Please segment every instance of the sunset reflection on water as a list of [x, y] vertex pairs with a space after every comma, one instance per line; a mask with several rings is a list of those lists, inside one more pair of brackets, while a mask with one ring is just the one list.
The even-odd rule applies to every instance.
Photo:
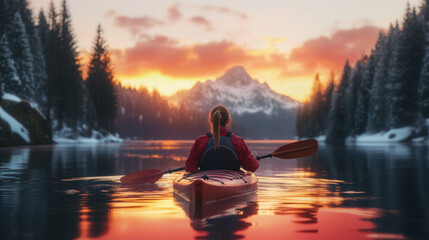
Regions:
[[[429, 179], [427, 172], [427, 147], [413, 147], [412, 152], [415, 160], [407, 160], [407, 169], [401, 168], [405, 153], [401, 150], [399, 161], [388, 151], [356, 148], [350, 149], [331, 149], [322, 145], [316, 155], [308, 158], [287, 160], [273, 158], [263, 160], [256, 174], [259, 180], [259, 188], [256, 193], [198, 207], [173, 194], [172, 181], [181, 173], [166, 174], [155, 184], [120, 185], [120, 176], [144, 169], [154, 168], [164, 170], [183, 166], [192, 141], [141, 141], [116, 145], [97, 145], [91, 146], [59, 145], [50, 149], [11, 149], [2, 151], [1, 171], [2, 213], [1, 228], [4, 239], [23, 238], [44, 239], [121, 239], [125, 238], [166, 239], [322, 239], [403, 239], [426, 235], [424, 210], [417, 215], [419, 209], [427, 209], [427, 196], [423, 194], [416, 195], [413, 189], [428, 185]], [[248, 141], [249, 148], [265, 154], [290, 141]], [[30, 219], [25, 227], [17, 227], [8, 223], [22, 221], [21, 216]], [[405, 225], [409, 222], [422, 221], [421, 225]], [[406, 187], [397, 188], [397, 182], [402, 182]], [[393, 183], [385, 179], [397, 179]], [[20, 211], [22, 215], [13, 215]]]
[[[178, 174], [167, 175], [156, 184], [138, 184], [127, 186], [115, 185], [109, 205], [108, 230], [102, 239], [117, 239], [123, 236], [134, 238], [144, 235], [150, 239], [168, 239], [168, 233], [174, 233], [174, 238], [181, 239], [195, 238], [200, 239], [260, 239], [269, 235], [271, 239], [282, 239], [286, 237], [296, 239], [312, 239], [316, 236], [329, 239], [338, 234], [347, 235], [349, 239], [357, 239], [372, 238], [368, 234], [374, 226], [368, 219], [376, 217], [378, 209], [336, 208], [347, 199], [352, 200], [361, 193], [349, 193], [350, 197], [340, 197], [338, 184], [344, 181], [311, 178], [312, 173], [300, 171], [296, 171], [285, 174], [277, 174], [272, 177], [259, 177], [259, 192], [238, 198], [227, 200], [198, 207], [181, 199], [172, 193], [172, 181]], [[81, 229], [83, 233], [91, 231], [92, 220], [88, 216], [88, 208], [83, 207], [81, 211]], [[90, 236], [83, 234], [82, 239]]]

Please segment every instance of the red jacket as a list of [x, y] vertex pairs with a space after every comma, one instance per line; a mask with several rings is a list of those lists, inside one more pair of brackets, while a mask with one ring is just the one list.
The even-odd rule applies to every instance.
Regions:
[[[236, 152], [237, 157], [239, 162], [244, 169], [253, 172], [259, 167], [259, 163], [251, 153], [243, 139], [233, 134], [230, 138], [232, 144]], [[190, 154], [185, 164], [187, 172], [192, 172], [198, 171], [198, 166], [199, 166], [206, 147], [209, 141], [209, 137], [207, 135], [203, 135], [198, 138], [195, 142], [190, 152]], [[226, 127], [220, 127], [220, 136], [225, 136], [229, 130]]]

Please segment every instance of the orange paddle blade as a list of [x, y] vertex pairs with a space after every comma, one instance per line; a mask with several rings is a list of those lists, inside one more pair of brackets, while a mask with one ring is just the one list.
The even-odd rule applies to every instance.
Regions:
[[148, 170], [143, 170], [135, 173], [123, 176], [120, 180], [122, 184], [139, 183], [153, 183], [160, 179], [163, 176], [164, 172], [160, 170], [156, 169], [146, 169]]
[[286, 159], [290, 159], [303, 157], [313, 155], [318, 149], [318, 144], [317, 140], [313, 139], [309, 139], [307, 140], [299, 141], [282, 146], [275, 150], [271, 155], [279, 158]]

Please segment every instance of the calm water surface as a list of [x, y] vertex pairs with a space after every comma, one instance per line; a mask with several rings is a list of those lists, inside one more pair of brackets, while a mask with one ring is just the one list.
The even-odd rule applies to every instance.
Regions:
[[[120, 185], [119, 178], [123, 175], [150, 168], [165, 170], [183, 166], [192, 143], [191, 141], [137, 141], [120, 144], [69, 145], [0, 149], [0, 239], [218, 239], [429, 239], [429, 156], [428, 145], [376, 145], [337, 147], [320, 146], [317, 155], [297, 160], [264, 159], [256, 173], [259, 178], [259, 192], [243, 197], [207, 205], [197, 208], [174, 195], [172, 189], [172, 181], [177, 174], [166, 174], [157, 184], [138, 184], [131, 186]], [[248, 141], [249, 147], [261, 154], [269, 153], [288, 141]]]

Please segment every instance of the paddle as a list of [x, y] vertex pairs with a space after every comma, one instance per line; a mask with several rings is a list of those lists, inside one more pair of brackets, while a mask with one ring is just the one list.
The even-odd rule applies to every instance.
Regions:
[[273, 157], [277, 157], [283, 159], [290, 159], [303, 157], [312, 155], [316, 152], [318, 148], [318, 144], [317, 140], [313, 139], [307, 139], [309, 140], [305, 140], [299, 141], [284, 145], [275, 150], [273, 153], [261, 156], [257, 156], [256, 159], [259, 160], [264, 158]]
[[[303, 157], [312, 155], [316, 152], [318, 148], [318, 142], [314, 139], [309, 139], [307, 140], [299, 141], [282, 146], [275, 150], [273, 153], [261, 156], [256, 157], [257, 160], [270, 157], [276, 157], [284, 159], [290, 159]], [[165, 173], [171, 173], [179, 171], [185, 170], [185, 167], [180, 167], [182, 168], [170, 169], [166, 171], [162, 171], [157, 169], [150, 169], [144, 170], [131, 174], [123, 176], [120, 180], [122, 184], [139, 183], [143, 183], [147, 182], [149, 183], [153, 183], [160, 179]]]
[[182, 168], [170, 169], [166, 171], [162, 171], [157, 169], [148, 169], [144, 170], [131, 174], [123, 176], [120, 180], [122, 184], [139, 183], [143, 183], [147, 182], [149, 183], [153, 183], [157, 181], [166, 173], [171, 173], [179, 171], [185, 170], [185, 167], [180, 167]]

